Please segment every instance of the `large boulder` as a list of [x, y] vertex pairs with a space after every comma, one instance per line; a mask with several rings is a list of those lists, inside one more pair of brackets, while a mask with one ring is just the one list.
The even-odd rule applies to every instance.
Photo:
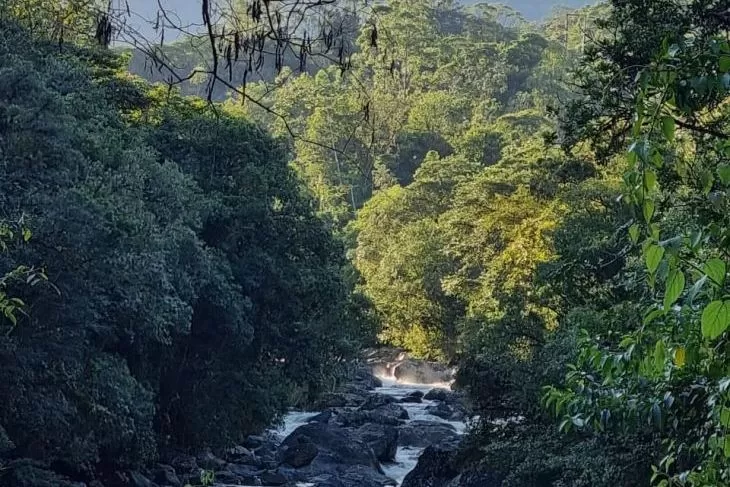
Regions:
[[454, 376], [454, 369], [438, 363], [419, 360], [408, 359], [399, 363], [393, 367], [393, 374], [395, 378], [401, 381], [419, 384], [429, 384], [450, 382]]
[[367, 399], [361, 394], [346, 392], [339, 392], [335, 393], [331, 393], [323, 394], [317, 401], [314, 408], [319, 410], [328, 408], [357, 407], [361, 406]]
[[400, 402], [403, 403], [421, 403], [424, 395], [424, 393], [420, 391], [416, 390], [401, 398]]
[[280, 448], [280, 455], [285, 455], [289, 449], [296, 448], [303, 443], [313, 444], [317, 451], [314, 461], [320, 467], [325, 467], [323, 473], [327, 473], [327, 465], [362, 465], [367, 466], [378, 472], [382, 472], [379, 463], [372, 450], [368, 445], [347, 429], [325, 423], [309, 423], [298, 428], [283, 441]]
[[360, 409], [368, 411], [373, 410], [386, 405], [397, 402], [396, 398], [392, 396], [378, 393], [373, 393], [368, 395], [364, 402], [360, 405]]
[[[403, 418], [407, 419], [408, 412], [399, 406], [392, 404], [383, 407], [384, 409], [379, 408], [373, 411], [364, 411], [360, 410], [335, 412], [334, 416], [330, 417], [329, 422], [342, 426], [349, 427], [358, 427], [368, 423], [374, 423], [394, 426], [398, 426], [404, 423]], [[390, 407], [397, 406], [398, 410]]]
[[459, 436], [454, 427], [450, 424], [441, 422], [433, 421], [414, 420], [399, 427], [398, 445], [405, 446], [424, 448], [434, 444], [442, 443], [446, 441], [456, 440]]
[[355, 430], [357, 437], [371, 447], [378, 460], [382, 462], [394, 462], [398, 445], [398, 430], [395, 426], [372, 423], [368, 423]]
[[333, 424], [321, 422], [313, 422], [299, 427], [283, 441], [280, 450], [280, 457], [284, 457], [289, 449], [296, 448], [303, 443], [310, 443], [316, 447], [317, 453], [310, 463], [298, 468], [283, 463], [277, 471], [291, 483], [302, 482], [311, 482], [313, 478], [337, 479], [342, 487], [380, 487], [393, 485], [392, 479], [385, 476], [371, 447], [359, 437], [356, 431]]
[[279, 458], [282, 463], [295, 468], [299, 468], [309, 465], [317, 455], [319, 451], [318, 447], [306, 436], [303, 435], [296, 438], [286, 446], [282, 447], [279, 454]]
[[175, 487], [181, 487], [182, 483], [177, 474], [175, 470], [172, 466], [163, 464], [159, 464], [153, 472], [153, 478], [155, 482], [159, 484], [164, 486]]
[[449, 485], [459, 474], [455, 462], [458, 449], [458, 441], [447, 441], [439, 444], [430, 446], [426, 448], [420, 457], [416, 466], [405, 478], [400, 487], [449, 487]]

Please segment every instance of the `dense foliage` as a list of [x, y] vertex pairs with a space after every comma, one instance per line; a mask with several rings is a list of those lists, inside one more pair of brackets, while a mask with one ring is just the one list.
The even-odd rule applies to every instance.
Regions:
[[189, 100], [124, 74], [124, 61], [104, 50], [44, 43], [9, 22], [0, 24], [3, 42], [0, 48], [0, 206], [8, 223], [0, 230], [4, 251], [0, 257], [0, 304], [3, 308], [0, 331], [0, 452], [34, 458], [80, 478], [91, 479], [95, 472], [150, 463], [164, 448], [226, 447], [270, 425], [291, 403], [308, 401], [336, 380], [347, 360], [373, 332], [362, 299], [351, 293], [342, 248], [314, 212], [311, 199], [287, 163], [282, 147], [250, 122], [195, 100]]

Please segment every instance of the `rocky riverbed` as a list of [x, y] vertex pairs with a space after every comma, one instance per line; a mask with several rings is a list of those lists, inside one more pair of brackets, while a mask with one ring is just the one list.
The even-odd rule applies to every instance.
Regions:
[[[264, 435], [249, 437], [245, 443], [217, 456], [208, 451], [196, 456], [179, 455], [169, 458], [167, 463], [144, 475], [134, 472], [128, 474], [127, 484], [131, 487], [181, 487], [187, 484], [200, 485], [201, 471], [208, 485], [223, 487], [283, 486], [290, 487], [383, 487], [387, 486], [420, 487], [435, 485], [430, 482], [438, 477], [453, 477], [446, 460], [452, 457], [466, 428], [468, 413], [461, 395], [449, 389], [453, 371], [436, 364], [412, 360], [400, 353], [380, 350], [369, 354], [350, 382], [337, 391], [323, 396], [313, 411], [293, 411], [286, 415], [283, 426]], [[443, 451], [448, 451], [451, 457], [445, 457]]]

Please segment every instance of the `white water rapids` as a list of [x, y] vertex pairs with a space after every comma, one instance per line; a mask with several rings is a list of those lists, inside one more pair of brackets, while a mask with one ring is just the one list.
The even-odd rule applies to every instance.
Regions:
[[[395, 462], [382, 465], [385, 474], [396, 481], [399, 487], [406, 476], [416, 465], [419, 457], [425, 448], [404, 447], [398, 446]], [[432, 389], [437, 388], [450, 389], [450, 384], [446, 383], [426, 384], [416, 384], [399, 381], [392, 377], [379, 377], [383, 383], [382, 387], [376, 388], [373, 392], [385, 394], [400, 399], [415, 391], [426, 393]], [[421, 420], [451, 424], [460, 435], [464, 433], [466, 426], [465, 422], [448, 421], [425, 412], [427, 407], [436, 404], [436, 401], [424, 400], [420, 403], [398, 403], [408, 412], [409, 418], [406, 422]], [[284, 424], [275, 432], [283, 439], [299, 427], [308, 423], [310, 419], [319, 412], [304, 412], [298, 411], [288, 413], [284, 419]], [[300, 483], [298, 487], [308, 487], [313, 484]]]

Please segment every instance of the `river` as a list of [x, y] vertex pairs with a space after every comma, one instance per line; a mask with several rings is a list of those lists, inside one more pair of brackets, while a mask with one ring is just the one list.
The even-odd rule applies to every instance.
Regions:
[[[425, 448], [406, 447], [398, 446], [395, 462], [381, 465], [386, 475], [396, 481], [399, 487], [406, 476], [416, 465], [419, 457]], [[417, 384], [398, 381], [392, 377], [379, 377], [383, 383], [382, 387], [376, 388], [373, 392], [389, 395], [399, 400], [415, 391], [420, 391], [425, 394], [435, 388], [450, 389], [450, 384], [446, 383], [426, 384]], [[408, 412], [409, 418], [406, 423], [416, 420], [445, 423], [452, 425], [458, 434], [463, 434], [466, 428], [466, 423], [459, 421], [448, 421], [427, 413], [426, 408], [436, 404], [436, 401], [424, 400], [420, 403], [399, 403]], [[285, 416], [283, 425], [276, 432], [279, 437], [283, 439], [299, 427], [307, 423], [319, 411], [312, 411], [306, 412], [296, 411], [290, 413]], [[309, 487], [315, 484], [300, 483], [298, 487]]]

